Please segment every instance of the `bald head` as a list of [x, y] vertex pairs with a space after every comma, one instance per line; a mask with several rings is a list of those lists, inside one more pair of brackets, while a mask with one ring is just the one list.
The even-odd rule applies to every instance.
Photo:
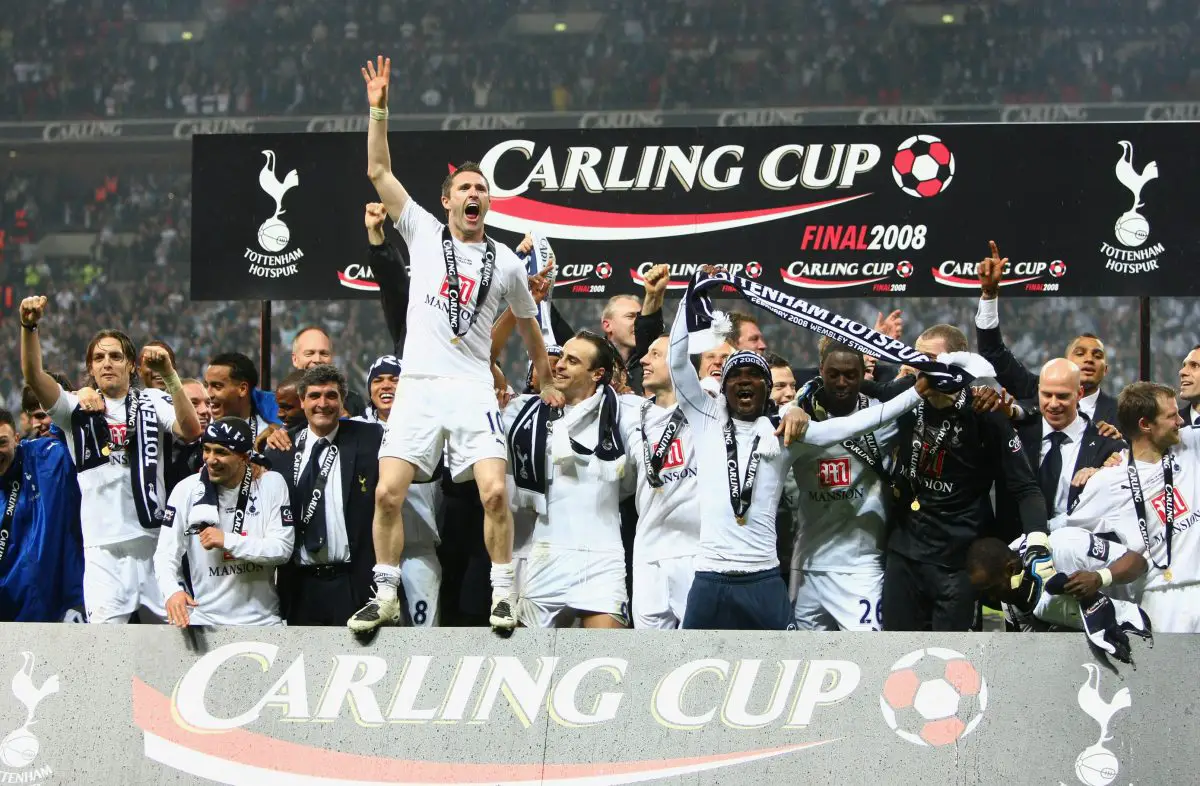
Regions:
[[1073, 362], [1065, 358], [1058, 358], [1045, 363], [1039, 376], [1039, 407], [1046, 421], [1056, 430], [1061, 430], [1073, 423], [1078, 416], [1078, 404], [1082, 393], [1080, 368]]
[[1049, 383], [1053, 385], [1066, 384], [1073, 389], [1080, 386], [1080, 368], [1073, 362], [1065, 358], [1056, 358], [1045, 363], [1039, 376], [1039, 386]]

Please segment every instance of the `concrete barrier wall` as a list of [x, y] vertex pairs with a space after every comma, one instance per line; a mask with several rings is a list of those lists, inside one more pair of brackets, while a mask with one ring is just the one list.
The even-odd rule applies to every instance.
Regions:
[[0, 624], [0, 783], [459, 784], [763, 784], [1142, 784], [1197, 783], [1199, 770], [1200, 637], [1160, 636], [1153, 650], [1136, 641], [1137, 670], [1121, 664], [1116, 671], [1093, 658], [1081, 634], [967, 635], [520, 631], [507, 642], [481, 630], [388, 630], [366, 645], [338, 629], [225, 629], [186, 634], [167, 628]]

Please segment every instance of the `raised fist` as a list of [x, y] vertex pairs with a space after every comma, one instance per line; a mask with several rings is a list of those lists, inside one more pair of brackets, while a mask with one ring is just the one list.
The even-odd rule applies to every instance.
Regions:
[[366, 205], [364, 222], [367, 229], [370, 230], [380, 229], [387, 218], [386, 208], [382, 202], [373, 202]]
[[152, 345], [143, 348], [142, 358], [146, 367], [160, 376], [165, 378], [174, 372], [169, 355], [163, 347]]
[[659, 264], [652, 267], [644, 276], [644, 285], [646, 293], [659, 296], [664, 294], [670, 281], [670, 273], [668, 264]]
[[39, 323], [44, 313], [47, 303], [47, 298], [44, 296], [31, 296], [23, 299], [20, 305], [20, 319], [23, 324], [33, 326]]

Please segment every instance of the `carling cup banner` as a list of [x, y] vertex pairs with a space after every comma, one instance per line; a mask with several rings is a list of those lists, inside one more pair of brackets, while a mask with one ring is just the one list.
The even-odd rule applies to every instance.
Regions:
[[[394, 173], [419, 203], [440, 216], [440, 184], [449, 170], [468, 160], [479, 161], [491, 184], [492, 206], [486, 222], [497, 240], [514, 246], [527, 231], [551, 240], [559, 260], [555, 297], [601, 297], [642, 291], [644, 272], [653, 264], [670, 263], [672, 289], [683, 290], [700, 264], [720, 264], [733, 273], [812, 298], [879, 295], [968, 295], [977, 290], [976, 267], [993, 238], [1010, 261], [1003, 280], [1006, 295], [1200, 295], [1200, 279], [1190, 268], [1200, 256], [1200, 230], [1192, 207], [1200, 202], [1200, 156], [1194, 123], [1168, 123], [678, 128], [416, 132], [389, 135]], [[191, 296], [196, 299], [314, 299], [372, 297], [377, 288], [366, 258], [363, 205], [377, 198], [366, 176], [366, 133], [195, 135]]]

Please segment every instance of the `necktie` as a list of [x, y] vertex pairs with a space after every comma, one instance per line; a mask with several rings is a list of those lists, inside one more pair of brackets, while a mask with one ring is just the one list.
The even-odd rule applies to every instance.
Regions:
[[[322, 462], [330, 443], [326, 438], [320, 438], [314, 445], [309, 461], [302, 476], [300, 485], [303, 492], [302, 500], [307, 507], [317, 487]], [[324, 548], [327, 534], [324, 498], [316, 506], [304, 529], [304, 546], [310, 555]]]
[[1042, 462], [1039, 471], [1039, 483], [1045, 500], [1048, 515], [1053, 515], [1059, 480], [1062, 472], [1062, 456], [1061, 447], [1068, 437], [1064, 432], [1055, 431], [1046, 437], [1050, 442], [1050, 448]]

